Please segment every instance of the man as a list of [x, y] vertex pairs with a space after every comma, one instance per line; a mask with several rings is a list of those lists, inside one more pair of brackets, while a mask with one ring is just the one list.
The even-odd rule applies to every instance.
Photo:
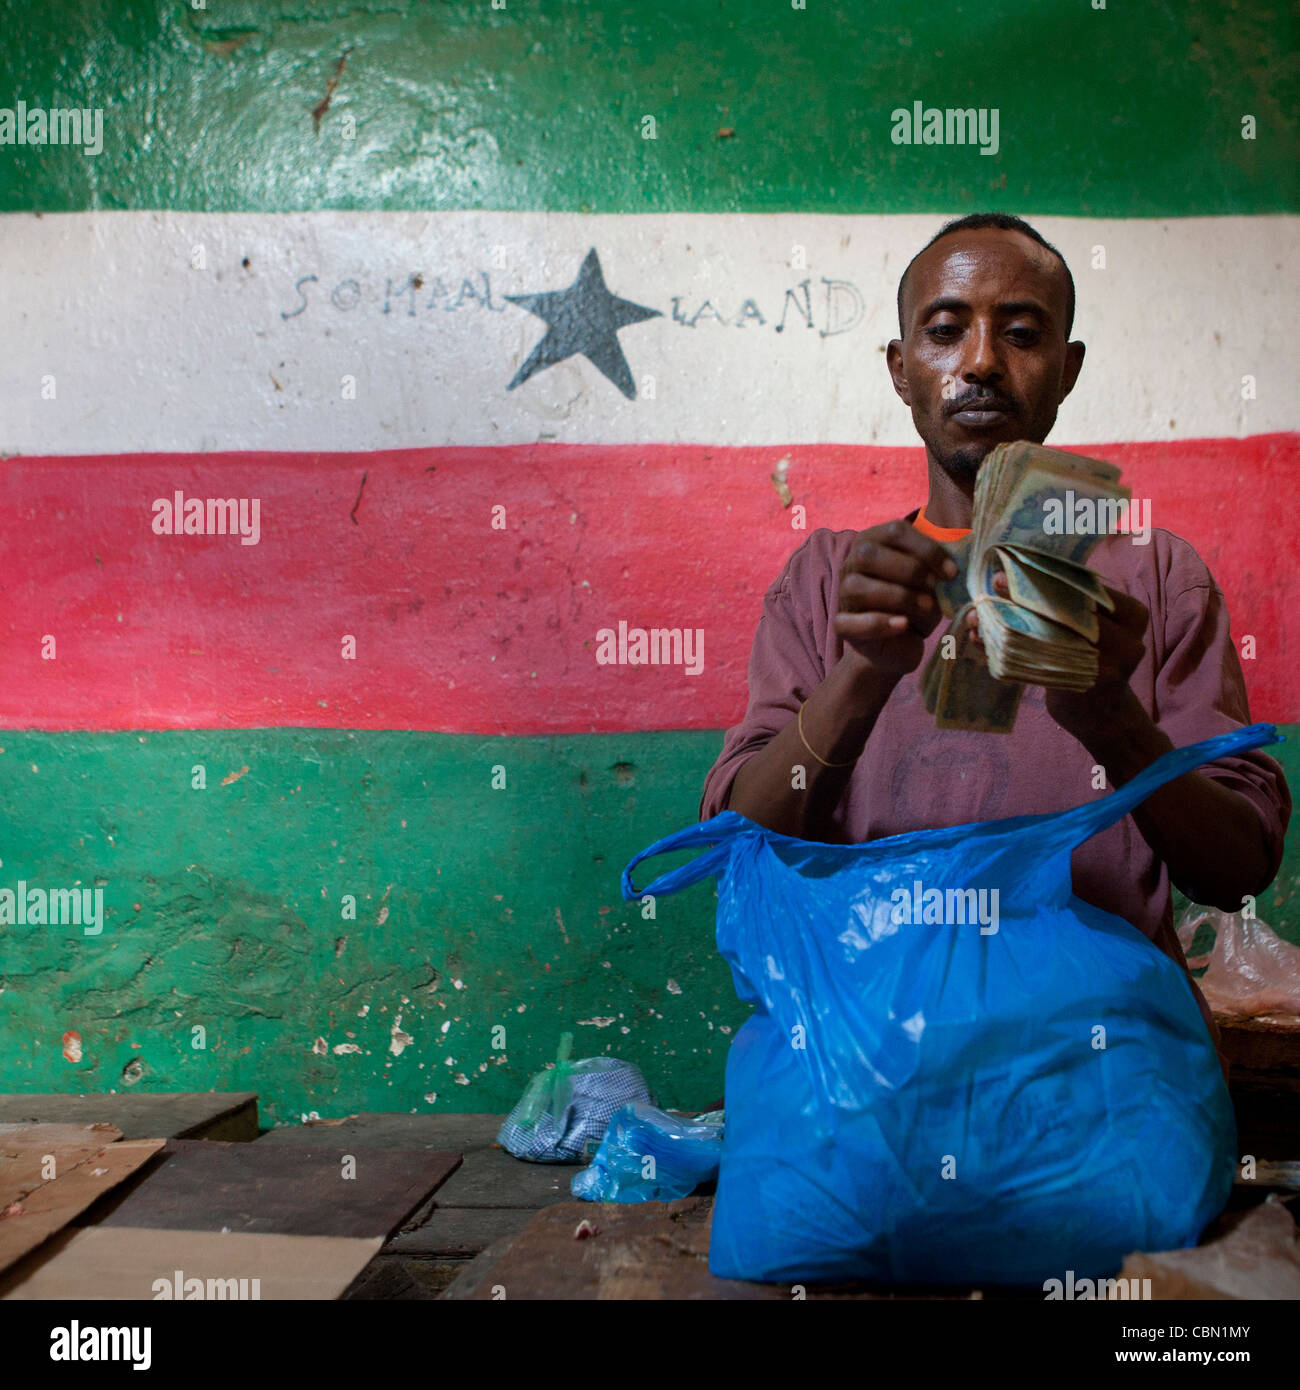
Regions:
[[[940, 544], [968, 534], [977, 469], [999, 441], [1044, 441], [1083, 366], [1084, 343], [1068, 340], [1074, 313], [1074, 283], [1062, 256], [1023, 220], [1001, 214], [979, 214], [948, 223], [910, 263], [898, 286], [900, 337], [888, 346], [887, 367], [926, 447], [930, 495], [920, 512], [857, 532], [814, 531], [767, 592], [750, 660], [748, 709], [707, 777], [700, 812], [702, 820], [728, 807], [770, 829], [806, 839], [855, 843], [919, 829], [1064, 809], [1095, 797], [1094, 766], [1104, 769], [1107, 789], [1124, 784], [1164, 752], [1251, 722], [1223, 595], [1189, 543], [1158, 528], [1144, 547], [1122, 534], [1102, 537], [1089, 559], [1117, 602], [1113, 615], [1100, 614], [1099, 680], [1085, 693], [1027, 688], [1011, 735], [937, 730], [918, 689], [919, 675], [943, 633], [934, 582], [957, 569]], [[1171, 882], [1195, 901], [1235, 912], [1269, 885], [1278, 870], [1292, 801], [1279, 765], [1259, 751], [1217, 761], [1164, 787], [1118, 825], [1086, 842], [1071, 860], [1075, 895], [1131, 922], [1187, 970], [1172, 923]], [[1210, 1010], [1192, 985], [1213, 1037]]]

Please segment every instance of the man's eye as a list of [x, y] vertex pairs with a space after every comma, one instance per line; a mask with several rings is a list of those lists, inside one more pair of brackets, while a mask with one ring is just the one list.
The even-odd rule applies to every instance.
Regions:
[[959, 331], [958, 325], [934, 325], [925, 330], [927, 335], [938, 341], [950, 341]]
[[1038, 330], [1024, 327], [1010, 329], [1008, 335], [1016, 343], [1022, 345], [1031, 345], [1039, 340], [1041, 335]]

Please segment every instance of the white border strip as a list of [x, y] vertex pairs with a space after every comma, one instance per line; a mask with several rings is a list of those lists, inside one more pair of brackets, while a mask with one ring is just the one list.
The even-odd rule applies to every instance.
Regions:
[[[915, 446], [918, 438], [886, 375], [883, 347], [896, 333], [894, 293], [904, 263], [944, 220], [936, 216], [662, 215], [358, 212], [231, 214], [121, 212], [0, 216], [0, 451], [31, 454], [244, 450], [346, 450], [533, 442], [771, 444], [835, 442]], [[1293, 256], [1300, 216], [1261, 216], [1171, 220], [1030, 219], [1069, 259], [1079, 289], [1075, 335], [1089, 346], [1083, 375], [1052, 436], [1073, 443], [1239, 436], [1295, 429], [1298, 402], [1284, 350], [1298, 312]], [[595, 247], [610, 291], [663, 313], [618, 335], [639, 390], [629, 402], [582, 356], [545, 369], [511, 392], [506, 385], [545, 331], [542, 321], [503, 296], [567, 288], [590, 247]], [[808, 280], [812, 328], [798, 310]], [[1242, 397], [1245, 377], [1254, 378], [1254, 400]]]

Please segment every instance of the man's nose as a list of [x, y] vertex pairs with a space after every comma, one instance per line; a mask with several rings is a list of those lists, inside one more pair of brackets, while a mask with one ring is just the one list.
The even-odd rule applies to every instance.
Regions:
[[962, 367], [962, 379], [971, 382], [984, 382], [1000, 377], [1003, 371], [998, 337], [991, 324], [975, 321], [966, 336]]

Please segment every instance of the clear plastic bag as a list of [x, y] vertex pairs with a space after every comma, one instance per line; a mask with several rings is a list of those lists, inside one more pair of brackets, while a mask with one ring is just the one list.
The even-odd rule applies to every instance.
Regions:
[[[1191, 970], [1207, 967], [1197, 982], [1214, 1014], [1224, 1018], [1244, 1019], [1264, 1015], [1300, 1015], [1300, 947], [1281, 939], [1261, 920], [1191, 903], [1184, 913], [1176, 930]], [[1204, 923], [1215, 931], [1214, 944], [1207, 954], [1193, 957], [1192, 948], [1197, 932]]]
[[592, 1165], [572, 1177], [571, 1194], [585, 1200], [629, 1203], [673, 1200], [690, 1195], [698, 1186], [716, 1177], [721, 1155], [724, 1113], [716, 1112], [690, 1120], [681, 1119], [648, 1104], [631, 1104], [614, 1113]]
[[498, 1142], [514, 1156], [534, 1162], [566, 1163], [589, 1162], [598, 1147], [613, 1113], [628, 1102], [653, 1102], [643, 1076], [635, 1065], [615, 1058], [599, 1057], [569, 1061], [574, 1035], [565, 1032], [561, 1038], [555, 1065], [536, 1074], [498, 1132]]

